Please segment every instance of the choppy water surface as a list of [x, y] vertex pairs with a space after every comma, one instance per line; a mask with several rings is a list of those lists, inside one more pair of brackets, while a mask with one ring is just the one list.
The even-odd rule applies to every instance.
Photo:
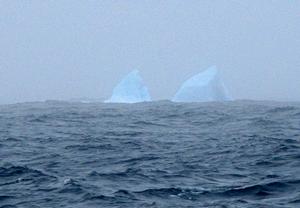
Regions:
[[167, 102], [159, 102], [129, 105], [60, 103], [56, 102], [45, 102], [0, 106], [0, 207], [155, 207], [290, 207], [300, 207], [300, 105], [296, 103], [232, 102], [220, 104], [209, 103], [205, 104], [178, 104]]

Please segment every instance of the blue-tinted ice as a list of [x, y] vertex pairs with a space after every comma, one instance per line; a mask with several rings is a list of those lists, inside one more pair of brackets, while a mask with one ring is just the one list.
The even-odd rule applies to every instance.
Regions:
[[121, 82], [114, 88], [113, 93], [110, 99], [105, 101], [105, 102], [112, 103], [135, 103], [142, 102], [151, 101], [151, 98], [147, 88], [144, 83], [143, 80], [139, 74], [139, 70], [134, 70], [121, 80]]
[[227, 90], [219, 75], [217, 68], [214, 66], [207, 69], [207, 70], [196, 75], [184, 82], [181, 87], [175, 95], [172, 101], [177, 102], [200, 102], [223, 101], [228, 101], [232, 99]]

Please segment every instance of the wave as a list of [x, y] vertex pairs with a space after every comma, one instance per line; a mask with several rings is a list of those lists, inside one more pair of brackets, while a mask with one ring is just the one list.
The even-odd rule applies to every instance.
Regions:
[[291, 106], [287, 106], [283, 107], [276, 107], [271, 109], [266, 112], [272, 114], [276, 113], [279, 113], [293, 111], [298, 110], [299, 108]]
[[22, 182], [27, 181], [32, 181], [36, 183], [41, 183], [47, 181], [55, 181], [58, 179], [54, 176], [53, 176], [46, 174], [41, 171], [29, 168], [25, 166], [13, 166], [9, 167], [0, 167], [0, 179], [5, 180], [5, 183], [1, 183], [0, 186], [4, 186]]
[[198, 189], [192, 189], [175, 187], [169, 188], [161, 188], [147, 189], [140, 191], [132, 192], [136, 194], [141, 194], [145, 196], [166, 197], [176, 196], [181, 198], [190, 199], [197, 199], [203, 197], [214, 197], [218, 196], [229, 197], [264, 197], [272, 195], [275, 195], [279, 193], [284, 193], [288, 190], [298, 187], [300, 184], [300, 180], [291, 180], [287, 181], [276, 181], [263, 184], [258, 184], [237, 188], [222, 188], [210, 190]]
[[281, 192], [281, 193], [285, 193], [289, 188], [294, 188], [292, 187], [297, 186], [300, 184], [300, 180], [290, 180], [288, 181], [275, 181], [267, 183], [262, 184], [258, 184], [244, 187], [230, 189], [220, 193], [221, 194], [227, 196], [255, 196], [262, 197], [272, 195], [274, 195]]
[[4, 200], [15, 198], [14, 196], [6, 195], [0, 195], [0, 203], [2, 201], [6, 201]]
[[116, 172], [105, 173], [101, 173], [94, 171], [90, 172], [88, 176], [93, 177], [97, 177], [104, 178], [112, 180], [117, 180], [121, 178], [127, 178], [127, 179], [131, 177], [135, 178], [139, 178], [141, 177], [146, 179], [148, 176], [141, 173], [141, 171], [137, 169], [136, 169], [129, 168], [124, 171]]
[[280, 125], [280, 122], [278, 121], [272, 120], [267, 118], [259, 117], [260, 118], [255, 118], [250, 120], [251, 124], [252, 125], [263, 128], [268, 127], [276, 127]]
[[[41, 176], [50, 176], [46, 174], [41, 171], [29, 168], [25, 166], [13, 166], [9, 167], [0, 167], [0, 177], [6, 177], [21, 176], [27, 174], [29, 174], [36, 177]], [[51, 177], [53, 177], [52, 175]]]
[[65, 179], [64, 182], [63, 187], [58, 190], [58, 193], [67, 193], [78, 194], [82, 194], [87, 192], [81, 184], [77, 181], [73, 179], [67, 178], [69, 179]]
[[77, 145], [69, 145], [65, 146], [66, 151], [67, 150], [80, 151], [89, 151], [95, 149], [97, 150], [100, 149], [110, 150], [114, 148], [113, 147], [111, 144], [103, 144], [99, 145], [91, 144], [83, 144], [79, 145], [79, 144]]

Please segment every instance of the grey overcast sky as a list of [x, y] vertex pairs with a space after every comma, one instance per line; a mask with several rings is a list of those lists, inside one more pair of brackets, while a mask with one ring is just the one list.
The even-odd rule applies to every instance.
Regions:
[[154, 99], [170, 99], [184, 80], [212, 65], [217, 65], [225, 83], [235, 99], [282, 100], [300, 100], [300, 0], [151, 0], [75, 0], [62, 0], [58, 1], [42, 0], [0, 0], [0, 103], [7, 103], [53, 99], [67, 99], [84, 97], [102, 99], [109, 97], [113, 88], [122, 77], [132, 70], [139, 69]]

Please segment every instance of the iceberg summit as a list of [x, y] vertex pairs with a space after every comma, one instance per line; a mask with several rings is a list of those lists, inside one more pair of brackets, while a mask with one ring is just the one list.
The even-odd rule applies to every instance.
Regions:
[[174, 102], [201, 102], [224, 101], [229, 101], [233, 99], [229, 95], [227, 89], [222, 81], [217, 69], [214, 65], [206, 70], [192, 77], [184, 82], [172, 100]]
[[121, 80], [119, 84], [114, 88], [111, 98], [105, 101], [107, 103], [135, 103], [142, 102], [151, 101], [151, 99], [150, 95], [146, 86], [144, 85], [143, 80], [139, 74], [139, 70], [135, 70], [131, 72]]

